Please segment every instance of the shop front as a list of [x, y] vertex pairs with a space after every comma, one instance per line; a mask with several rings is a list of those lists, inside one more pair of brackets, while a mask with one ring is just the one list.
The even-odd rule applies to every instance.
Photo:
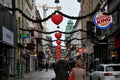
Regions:
[[1, 53], [0, 51], [0, 63], [1, 61], [0, 68], [0, 80], [5, 80], [3, 79], [7, 80], [11, 78], [14, 79], [11, 77], [14, 77], [15, 79], [16, 75], [16, 51], [15, 47], [2, 43], [0, 43], [1, 48], [0, 49]]
[[9, 11], [0, 4], [0, 52], [1, 50], [0, 55], [0, 63], [1, 61], [0, 66], [0, 80], [7, 80], [12, 79], [10, 80], [15, 80], [16, 74], [16, 62], [17, 64], [16, 59], [16, 46], [17, 40], [15, 39], [17, 39], [16, 35], [17, 37], [16, 20], [14, 16], [12, 16], [12, 15]]
[[120, 31], [116, 36], [115, 34], [115, 40], [114, 42], [115, 44], [116, 51], [117, 55], [116, 53], [117, 57], [117, 62], [120, 63]]

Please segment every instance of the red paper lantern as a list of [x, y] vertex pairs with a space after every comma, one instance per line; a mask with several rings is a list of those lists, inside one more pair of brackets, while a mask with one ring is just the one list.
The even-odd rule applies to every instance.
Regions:
[[60, 55], [60, 52], [57, 52], [57, 55]]
[[60, 52], [57, 52], [57, 59], [60, 59], [61, 55]]
[[59, 45], [58, 44], [57, 49], [61, 49], [61, 46]]
[[60, 14], [54, 14], [51, 16], [51, 21], [52, 19], [53, 23], [57, 25], [61, 23], [63, 19], [63, 16]]
[[62, 50], [58, 49], [55, 51], [59, 52]]
[[55, 33], [55, 37], [59, 39], [63, 36], [62, 35], [61, 33]]
[[61, 44], [61, 40], [57, 40], [56, 42], [59, 46]]
[[57, 59], [59, 60], [61, 56], [62, 55], [57, 55]]
[[83, 48], [79, 48], [78, 51], [79, 53], [83, 53], [84, 49]]

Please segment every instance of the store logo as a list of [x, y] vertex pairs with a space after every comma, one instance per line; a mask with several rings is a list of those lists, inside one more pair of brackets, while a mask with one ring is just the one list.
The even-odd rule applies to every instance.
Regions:
[[97, 27], [101, 29], [105, 29], [109, 28], [112, 24], [112, 16], [110, 15], [105, 15], [101, 12], [100, 12], [96, 14], [94, 18], [94, 23], [96, 26]]

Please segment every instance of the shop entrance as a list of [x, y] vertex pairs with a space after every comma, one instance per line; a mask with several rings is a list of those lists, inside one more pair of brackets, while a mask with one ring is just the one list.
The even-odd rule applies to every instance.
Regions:
[[15, 55], [15, 48], [12, 47], [2, 43], [0, 43], [0, 52], [1, 50], [0, 55], [0, 80], [9, 80], [10, 76], [16, 75], [15, 74], [15, 67], [16, 63], [15, 60], [16, 62], [15, 58], [16, 60]]
[[0, 52], [1, 50], [0, 55], [0, 64], [1, 62], [0, 67], [0, 80], [7, 80], [9, 76], [8, 73], [9, 75], [9, 71], [7, 62], [7, 58], [6, 53], [7, 55], [7, 50], [4, 48], [0, 48]]

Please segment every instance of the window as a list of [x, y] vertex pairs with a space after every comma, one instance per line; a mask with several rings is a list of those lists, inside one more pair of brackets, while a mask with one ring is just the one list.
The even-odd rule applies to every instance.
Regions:
[[10, 75], [15, 75], [16, 71], [15, 73], [16, 66], [15, 53], [15, 49], [14, 48], [10, 48], [8, 51], [10, 52], [9, 55], [8, 59], [9, 57], [9, 69]]
[[106, 67], [106, 71], [114, 71], [112, 67]]
[[[107, 66], [106, 71], [120, 71], [120, 65], [115, 65], [117, 66]], [[107, 70], [108, 69], [110, 70]]]
[[96, 70], [99, 71], [104, 71], [104, 67], [102, 66], [98, 66]]

